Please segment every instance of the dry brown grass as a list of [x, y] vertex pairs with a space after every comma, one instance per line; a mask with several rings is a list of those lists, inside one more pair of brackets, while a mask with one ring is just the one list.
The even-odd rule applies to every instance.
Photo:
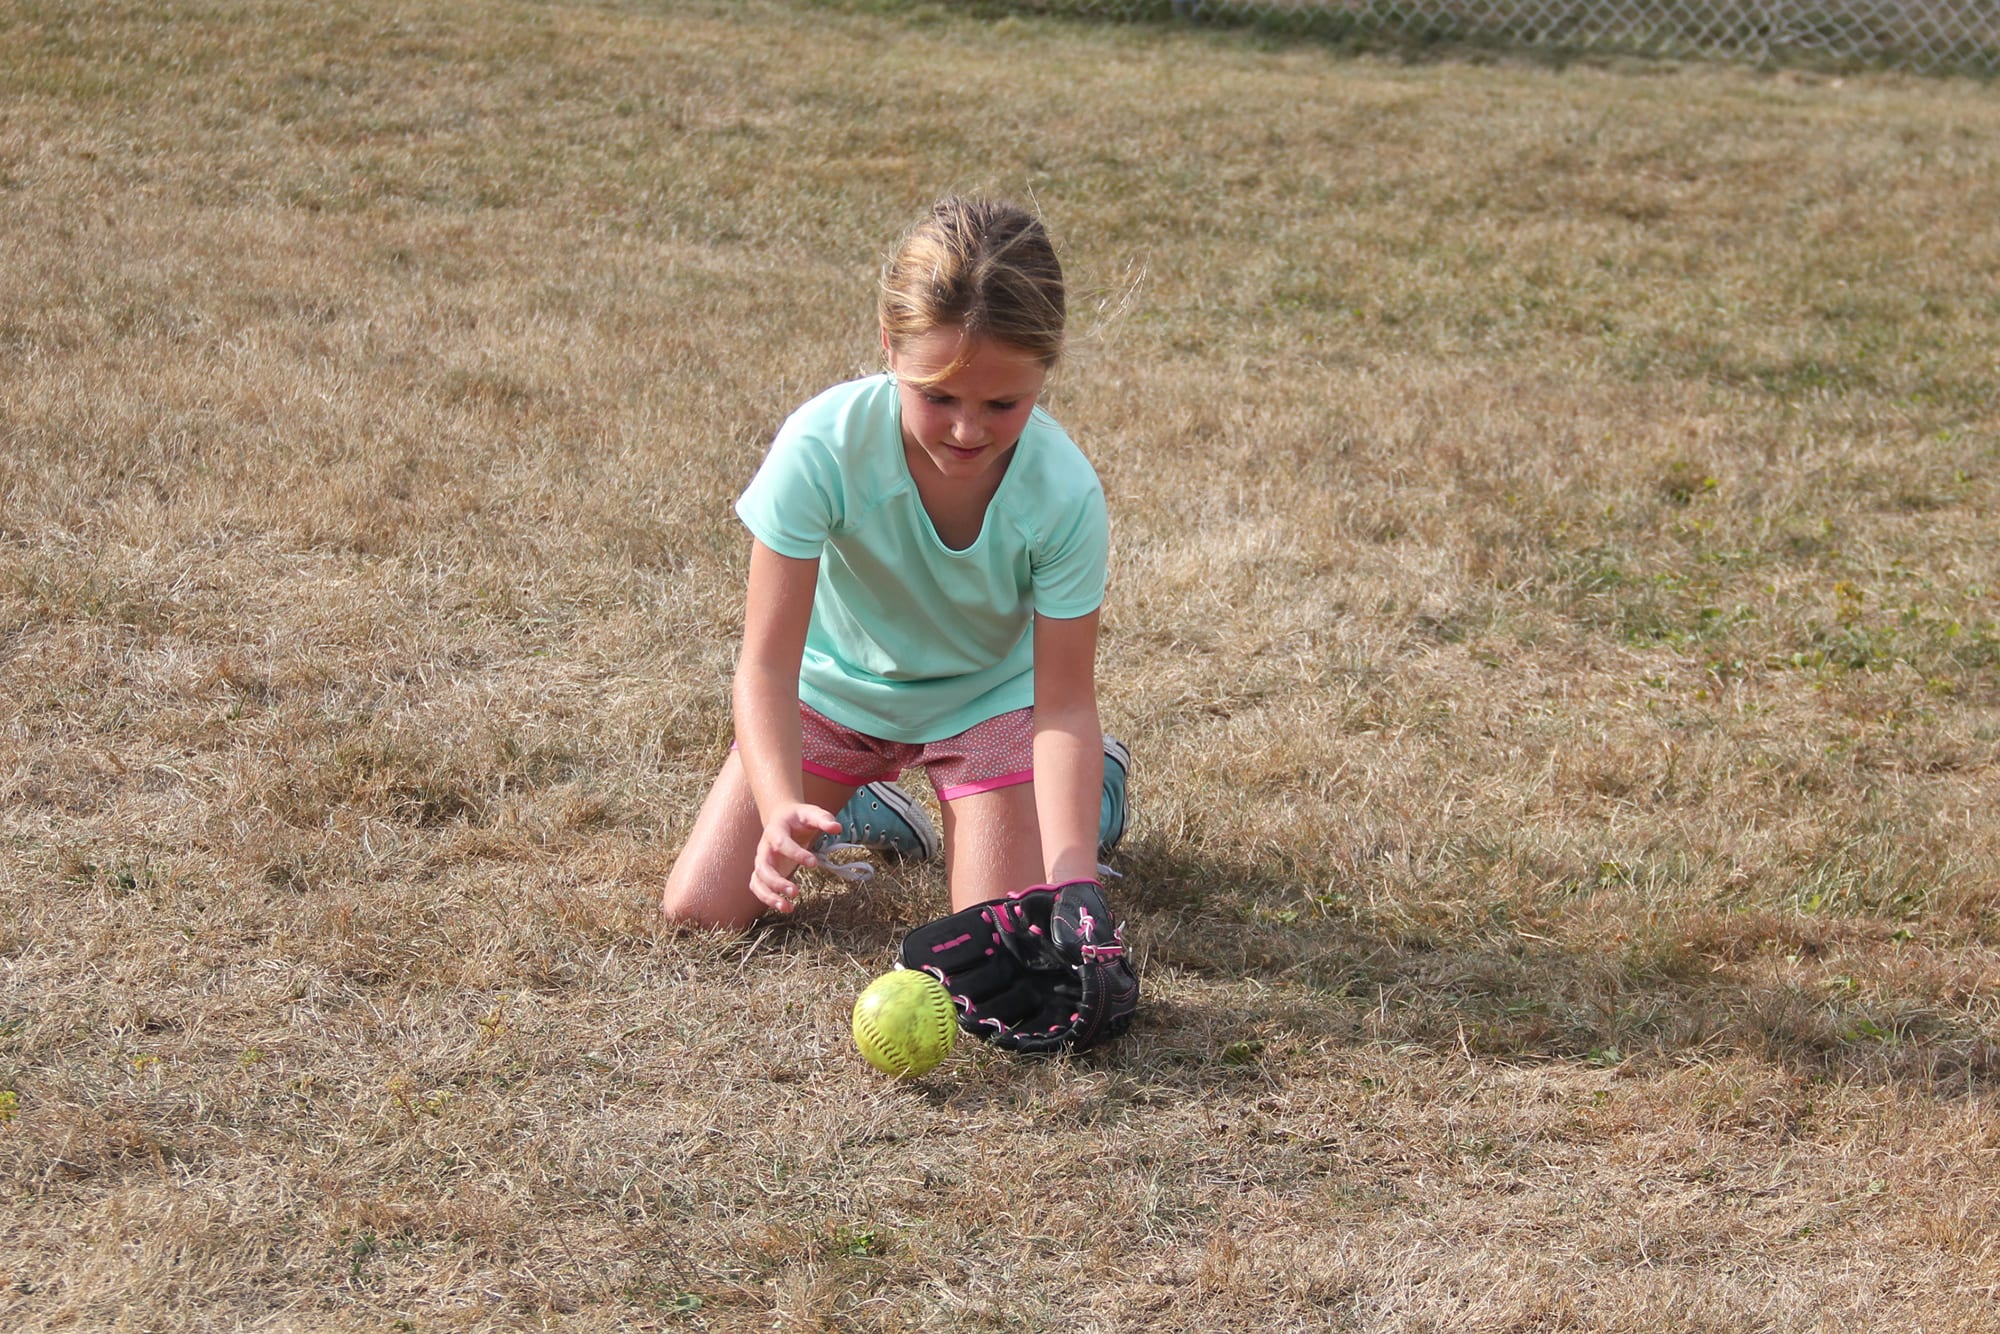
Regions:
[[[2000, 504], [2000, 100], [1988, 85], [1647, 68], [1397, 67], [1218, 35], [747, 4], [16, 4], [0, 21], [0, 1167], [0, 1324], [10, 1329], [731, 1328], [1982, 1331], [2000, 1326], [2000, 916]], [[819, 886], [797, 922], [738, 941], [661, 934], [650, 905], [722, 745], [744, 547], [728, 506], [785, 410], [871, 359], [871, 259], [922, 202], [948, 186], [1034, 195], [1065, 242], [1085, 314], [1053, 406], [1100, 463], [1118, 523], [1104, 706], [1139, 758], [1122, 900], [1147, 963], [1148, 1008], [1131, 1040], [1070, 1064], [963, 1055], [921, 1085], [886, 1085], [849, 1052], [845, 1008], [905, 928], [943, 903], [935, 872], [904, 871], [868, 895]]]

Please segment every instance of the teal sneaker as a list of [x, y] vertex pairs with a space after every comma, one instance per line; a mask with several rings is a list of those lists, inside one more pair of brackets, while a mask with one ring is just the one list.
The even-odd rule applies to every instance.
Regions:
[[1124, 836], [1130, 818], [1125, 783], [1130, 763], [1129, 747], [1114, 738], [1106, 736], [1103, 740], [1105, 760], [1100, 815], [1099, 855], [1113, 850]]
[[938, 835], [926, 811], [894, 782], [875, 782], [860, 788], [837, 814], [842, 826], [837, 838], [839, 842], [867, 848], [894, 860], [923, 861], [937, 856], [941, 848]]

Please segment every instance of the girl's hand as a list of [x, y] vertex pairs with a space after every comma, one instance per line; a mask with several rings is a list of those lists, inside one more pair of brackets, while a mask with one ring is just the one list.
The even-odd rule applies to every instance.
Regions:
[[816, 867], [821, 863], [810, 849], [820, 833], [837, 835], [841, 827], [837, 818], [823, 808], [803, 802], [779, 807], [765, 824], [758, 840], [749, 888], [768, 907], [781, 913], [794, 911], [799, 890], [790, 877], [799, 866]]

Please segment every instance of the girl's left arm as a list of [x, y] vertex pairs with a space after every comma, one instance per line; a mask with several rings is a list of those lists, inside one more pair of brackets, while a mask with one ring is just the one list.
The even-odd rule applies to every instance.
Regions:
[[1034, 616], [1033, 641], [1035, 689], [1033, 746], [1036, 806], [1047, 882], [1052, 883], [1097, 877], [1097, 844], [1104, 761], [1094, 673], [1100, 614], [1095, 611], [1071, 620]]

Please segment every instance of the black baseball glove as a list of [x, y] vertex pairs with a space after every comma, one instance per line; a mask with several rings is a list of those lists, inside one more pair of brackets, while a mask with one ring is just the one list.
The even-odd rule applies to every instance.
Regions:
[[1079, 1051], [1125, 1032], [1136, 1010], [1138, 979], [1125, 952], [1122, 924], [1114, 920], [1099, 883], [1087, 879], [1036, 887], [972, 906], [911, 930], [899, 947], [902, 965], [938, 976], [957, 1006], [961, 1029], [1000, 1047], [1021, 1052]]

